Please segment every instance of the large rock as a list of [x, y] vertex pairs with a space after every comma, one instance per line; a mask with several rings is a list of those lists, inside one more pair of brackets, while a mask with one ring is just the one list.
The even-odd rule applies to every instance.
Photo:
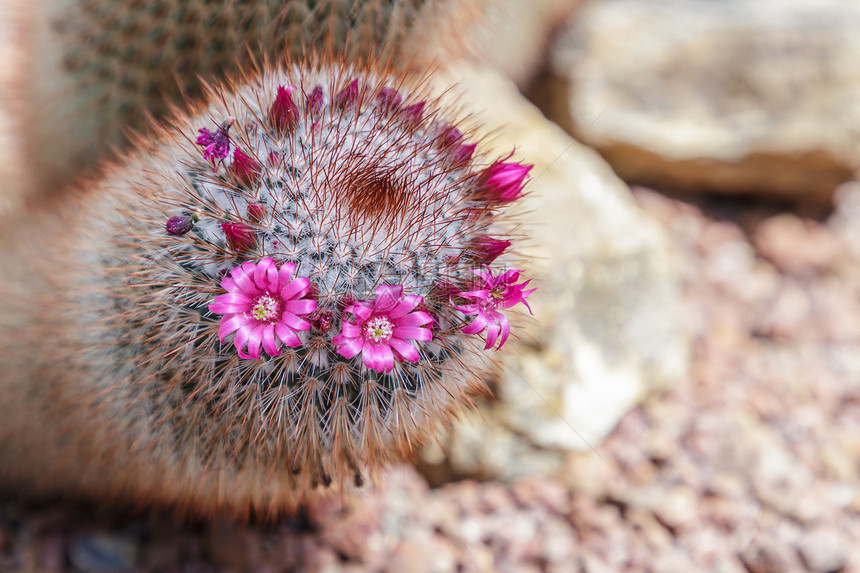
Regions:
[[[679, 317], [679, 286], [671, 247], [661, 229], [635, 206], [629, 191], [597, 153], [570, 138], [519, 94], [513, 84], [494, 72], [470, 67], [447, 71], [441, 82], [459, 80], [453, 93], [462, 92], [461, 101], [479, 123], [499, 129], [493, 143], [500, 154], [516, 148], [515, 158], [535, 165], [529, 196], [522, 201], [524, 231], [530, 237], [523, 264], [539, 290], [530, 298], [535, 320], [519, 329], [519, 352], [502, 352], [504, 366], [494, 399], [460, 422], [441, 443], [455, 472], [508, 478], [527, 473], [555, 471], [563, 457], [560, 452], [596, 447], [622, 415], [649, 393], [685, 375], [689, 345]], [[426, 461], [442, 462], [441, 449], [427, 451]]]
[[860, 55], [860, 4], [836, 0], [767, 2], [684, 0], [608, 0], [590, 3], [579, 12], [553, 49], [544, 110], [578, 138], [598, 148], [625, 180], [681, 189], [754, 193], [820, 202], [829, 200], [834, 189], [860, 166], [860, 98], [860, 67], [856, 66]]

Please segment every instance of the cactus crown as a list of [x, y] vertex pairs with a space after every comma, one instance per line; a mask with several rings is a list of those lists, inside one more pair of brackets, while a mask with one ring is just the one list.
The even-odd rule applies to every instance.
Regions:
[[493, 262], [509, 245], [499, 211], [520, 196], [529, 168], [503, 159], [489, 162], [420, 86], [383, 71], [307, 63], [267, 74], [230, 94], [218, 91], [206, 113], [177, 122], [172, 139], [149, 147], [139, 167], [132, 167], [131, 202], [116, 235], [122, 249], [113, 265], [116, 305], [122, 309], [113, 326], [121, 336], [122, 350], [136, 361], [131, 385], [152, 404], [152, 410], [173, 413], [157, 422], [179, 451], [194, 443], [202, 465], [214, 466], [227, 460], [235, 471], [266, 471], [264, 478], [304, 492], [322, 483], [363, 482], [365, 471], [406, 452], [470, 399], [489, 363], [479, 335], [485, 333], [485, 349], [504, 343], [511, 329], [504, 311], [528, 297], [517, 271], [495, 274]]

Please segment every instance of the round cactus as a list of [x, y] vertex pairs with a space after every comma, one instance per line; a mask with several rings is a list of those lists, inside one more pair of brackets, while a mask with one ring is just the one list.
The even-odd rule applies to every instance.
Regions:
[[486, 158], [472, 132], [462, 133], [455, 118], [406, 78], [370, 68], [309, 64], [268, 73], [234, 90], [213, 90], [208, 109], [178, 120], [155, 141], [141, 142], [138, 150], [82, 195], [84, 215], [72, 230], [89, 261], [64, 262], [68, 281], [100, 285], [80, 301], [64, 288], [65, 307], [53, 319], [81, 324], [98, 315], [67, 360], [72, 371], [83, 370], [92, 395], [76, 408], [74, 435], [63, 437], [70, 452], [87, 451], [88, 463], [101, 469], [73, 487], [104, 495], [178, 504], [199, 512], [277, 512], [295, 505], [320, 486], [360, 484], [386, 461], [408, 454], [469, 401], [492, 362], [492, 349], [502, 347], [511, 332], [507, 314], [531, 294], [519, 272], [501, 264], [512, 237], [501, 211], [520, 197], [530, 168], [509, 158]]

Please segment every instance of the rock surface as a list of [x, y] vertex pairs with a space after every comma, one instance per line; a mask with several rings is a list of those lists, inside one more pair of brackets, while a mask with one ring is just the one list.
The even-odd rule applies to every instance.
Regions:
[[851, 178], [860, 164], [860, 99], [860, 75], [856, 62], [860, 56], [860, 5], [835, 0], [752, 3], [733, 0], [714, 2], [703, 0], [610, 0], [590, 3], [578, 12], [553, 49], [542, 104], [548, 115], [582, 140], [598, 148], [624, 180], [684, 189], [763, 194], [825, 203], [839, 184]]
[[517, 92], [513, 84], [496, 73], [474, 68], [451, 68], [448, 77], [459, 81], [453, 93], [462, 92], [462, 103], [476, 120], [491, 129], [503, 126], [491, 143], [500, 155], [516, 149], [515, 158], [534, 165], [529, 195], [522, 200], [523, 232], [529, 237], [521, 262], [539, 290], [529, 299], [535, 316], [518, 331], [521, 342], [518, 353], [502, 352], [503, 372], [494, 399], [459, 423], [442, 444], [456, 472], [506, 478], [557, 469], [561, 451], [589, 449], [610, 432], [622, 415], [651, 392], [681, 378], [687, 369], [688, 340], [680, 324], [678, 269], [673, 265], [672, 250], [663, 230], [637, 208], [627, 187], [595, 152], [574, 141], [544, 117]]

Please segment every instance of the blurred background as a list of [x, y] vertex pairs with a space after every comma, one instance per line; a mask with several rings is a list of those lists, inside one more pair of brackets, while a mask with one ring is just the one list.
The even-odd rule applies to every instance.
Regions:
[[[860, 2], [828, 0], [549, 0], [452, 1], [408, 36], [414, 65], [433, 67], [432, 83], [461, 106], [502, 152], [515, 147], [518, 159], [536, 165], [520, 217], [529, 241], [521, 256], [540, 289], [530, 300], [535, 315], [490, 385], [493, 393], [427, 448], [355, 498], [322, 498], [292, 518], [274, 524], [178, 523], [169, 516], [117, 514], [104, 508], [27, 503], [7, 494], [0, 501], [0, 571], [103, 571], [672, 572], [709, 571], [736, 573], [860, 571], [860, 181]], [[0, 24], [1, 92], [0, 145], [4, 153], [2, 208], [8, 211], [42, 187], [70, 181], [104, 153], [103, 129], [120, 134], [122, 126], [78, 111], [60, 131], [88, 153], [77, 156], [50, 138], [56, 122], [29, 140], [22, 120], [46, 112], [25, 99], [36, 61], [56, 59], [64, 44], [54, 38], [34, 57], [30, 29], [56, 30], [36, 7], [5, 0]], [[53, 172], [38, 182], [27, 179], [46, 154]], [[54, 89], [75, 90], [71, 80]]]

